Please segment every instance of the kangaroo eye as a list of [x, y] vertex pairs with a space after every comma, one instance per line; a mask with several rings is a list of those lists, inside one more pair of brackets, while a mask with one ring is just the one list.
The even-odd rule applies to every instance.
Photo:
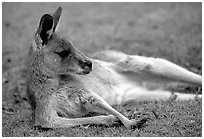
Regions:
[[63, 59], [69, 56], [69, 50], [64, 50], [60, 52], [55, 52]]

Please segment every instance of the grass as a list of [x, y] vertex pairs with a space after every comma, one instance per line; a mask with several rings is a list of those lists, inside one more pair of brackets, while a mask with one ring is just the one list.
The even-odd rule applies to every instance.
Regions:
[[138, 136], [147, 137], [151, 136], [158, 137], [177, 137], [184, 136], [182, 137], [203, 136], [201, 131], [202, 127], [202, 123], [201, 114], [202, 114], [201, 107], [201, 100], [198, 101], [178, 102], [177, 103], [173, 102], [163, 102], [141, 103], [135, 106], [127, 105], [123, 107], [119, 106], [115, 107], [117, 110], [126, 116], [131, 119], [139, 119], [144, 116], [152, 118], [146, 124], [139, 128], [131, 129], [126, 129], [123, 125], [109, 127], [92, 125], [88, 126], [80, 126], [72, 128], [62, 129], [36, 130], [31, 127], [30, 122], [30, 110], [20, 110], [12, 115], [3, 115], [3, 136], [50, 136], [83, 137], [101, 136], [104, 137], [111, 137]]
[[[63, 6], [63, 12], [58, 31], [60, 35], [72, 41], [75, 46], [83, 52], [87, 54], [98, 51], [108, 49], [122, 51], [128, 54], [134, 54], [165, 58], [190, 70], [196, 73], [202, 74], [202, 51], [202, 3], [3, 3], [2, 8], [2, 67], [3, 71], [2, 86], [2, 135], [6, 136], [103, 136], [178, 136], [187, 137], [202, 136], [202, 109], [201, 100], [183, 102], [150, 102], [138, 103], [137, 105], [115, 106], [116, 109], [130, 119], [137, 119], [146, 116], [152, 118], [144, 126], [139, 129], [125, 129], [122, 125], [110, 127], [100, 126], [81, 126], [73, 128], [50, 130], [38, 130], [32, 128], [30, 118], [30, 107], [27, 101], [26, 92], [26, 78], [27, 74], [25, 66], [25, 62], [30, 42], [32, 38], [40, 17], [45, 13], [54, 12], [58, 6]], [[190, 87], [188, 88], [179, 88], [179, 91], [190, 93], [201, 93], [202, 90]]]

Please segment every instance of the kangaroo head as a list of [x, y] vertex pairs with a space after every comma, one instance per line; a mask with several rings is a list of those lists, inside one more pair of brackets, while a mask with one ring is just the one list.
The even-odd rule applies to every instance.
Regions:
[[32, 44], [34, 55], [40, 55], [41, 59], [40, 60], [46, 68], [47, 69], [55, 73], [56, 74], [67, 74], [72, 73], [84, 75], [82, 74], [89, 74], [92, 70], [92, 63], [89, 58], [84, 55], [75, 48], [73, 46], [70, 41], [67, 40], [58, 36], [55, 32], [57, 26], [62, 12], [62, 8], [60, 6], [53, 15], [46, 14], [42, 16], [40, 21], [39, 26], [35, 35], [34, 41]]

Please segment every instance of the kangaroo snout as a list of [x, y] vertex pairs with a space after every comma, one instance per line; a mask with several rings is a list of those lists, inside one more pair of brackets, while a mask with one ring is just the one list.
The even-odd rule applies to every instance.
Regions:
[[79, 61], [79, 65], [82, 66], [80, 67], [84, 69], [83, 74], [89, 74], [92, 70], [92, 62], [89, 60], [85, 60], [83, 61]]
[[88, 68], [92, 68], [92, 62], [88, 60], [85, 60], [84, 65], [85, 69], [87, 67]]

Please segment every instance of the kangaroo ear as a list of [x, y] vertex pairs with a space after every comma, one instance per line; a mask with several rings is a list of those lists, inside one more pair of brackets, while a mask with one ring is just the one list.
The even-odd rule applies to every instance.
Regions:
[[42, 45], [44, 45], [50, 38], [53, 32], [54, 22], [54, 20], [52, 16], [48, 14], [44, 14], [46, 15], [43, 15], [40, 21], [39, 26], [37, 30], [37, 33], [35, 34], [39, 35], [42, 41]]
[[54, 24], [53, 30], [54, 32], [59, 22], [62, 11], [62, 8], [60, 6], [53, 15], [54, 23]]

